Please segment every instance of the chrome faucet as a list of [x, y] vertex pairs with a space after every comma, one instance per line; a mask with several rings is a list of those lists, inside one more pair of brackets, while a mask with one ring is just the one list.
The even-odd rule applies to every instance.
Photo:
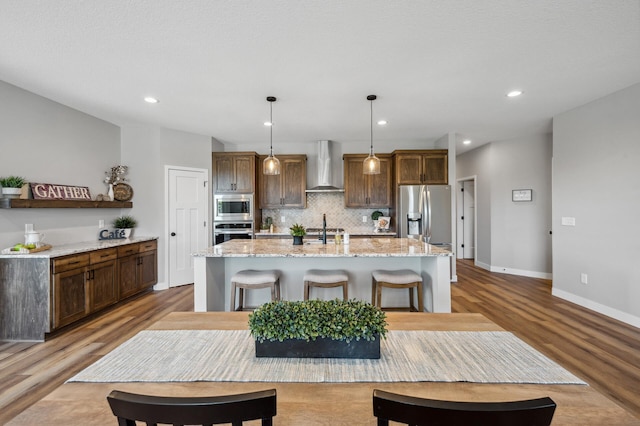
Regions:
[[323, 219], [322, 238], [322, 243], [325, 244], [327, 243], [326, 232], [326, 214], [323, 214]]

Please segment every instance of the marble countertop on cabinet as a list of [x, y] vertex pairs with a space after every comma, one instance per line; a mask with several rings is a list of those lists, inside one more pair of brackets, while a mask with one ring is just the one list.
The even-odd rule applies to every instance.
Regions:
[[381, 238], [359, 238], [351, 239], [349, 244], [342, 244], [336, 245], [333, 241], [323, 244], [316, 241], [307, 241], [302, 245], [293, 245], [291, 239], [256, 239], [252, 240], [236, 239], [193, 253], [194, 257], [318, 257], [424, 257], [451, 256], [452, 252], [446, 248], [426, 244], [414, 239], [400, 238]]
[[[396, 231], [382, 232], [377, 232], [371, 231], [369, 232], [351, 232], [348, 234], [352, 237], [380, 237], [380, 236], [392, 238], [396, 236]], [[290, 232], [255, 232], [255, 237], [256, 239], [264, 237], [265, 238], [269, 236], [284, 236], [289, 237], [291, 236]], [[318, 237], [322, 234], [315, 232], [306, 234], [305, 238], [311, 238]], [[333, 236], [333, 233], [326, 234]]]
[[0, 259], [31, 258], [52, 258], [102, 249], [114, 247], [158, 239], [158, 237], [132, 237], [128, 239], [119, 239], [88, 241], [54, 246], [48, 250], [34, 253], [24, 254], [0, 254]]

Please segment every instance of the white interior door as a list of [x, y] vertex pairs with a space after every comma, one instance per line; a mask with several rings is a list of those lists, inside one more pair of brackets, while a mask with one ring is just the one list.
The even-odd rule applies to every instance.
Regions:
[[208, 222], [208, 205], [207, 170], [172, 167], [168, 167], [168, 200], [169, 242], [168, 246], [169, 268], [169, 287], [193, 283], [194, 279], [193, 259], [190, 253], [207, 248], [209, 231]]

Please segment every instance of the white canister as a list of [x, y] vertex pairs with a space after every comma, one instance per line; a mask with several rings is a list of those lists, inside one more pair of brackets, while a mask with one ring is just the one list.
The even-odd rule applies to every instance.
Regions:
[[346, 232], [344, 232], [343, 237], [343, 244], [349, 244], [349, 234]]

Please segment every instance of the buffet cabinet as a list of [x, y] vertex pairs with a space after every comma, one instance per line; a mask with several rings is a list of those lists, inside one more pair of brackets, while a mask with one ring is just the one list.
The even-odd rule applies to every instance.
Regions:
[[372, 175], [365, 175], [363, 172], [363, 162], [368, 154], [343, 154], [344, 166], [345, 207], [358, 208], [385, 208], [393, 206], [392, 167], [392, 158], [390, 154], [375, 154], [380, 160], [380, 174]]
[[444, 185], [448, 184], [448, 151], [446, 150], [396, 150], [393, 154], [395, 159], [396, 181], [396, 185], [414, 185], [418, 184], [429, 185]]
[[213, 152], [212, 157], [213, 180], [214, 182], [213, 189], [214, 193], [251, 193], [255, 192], [256, 185], [257, 163], [257, 153], [253, 152]]
[[129, 297], [146, 290], [157, 283], [157, 241], [153, 240], [56, 258], [51, 260], [52, 305], [50, 312], [51, 331], [72, 323]]

